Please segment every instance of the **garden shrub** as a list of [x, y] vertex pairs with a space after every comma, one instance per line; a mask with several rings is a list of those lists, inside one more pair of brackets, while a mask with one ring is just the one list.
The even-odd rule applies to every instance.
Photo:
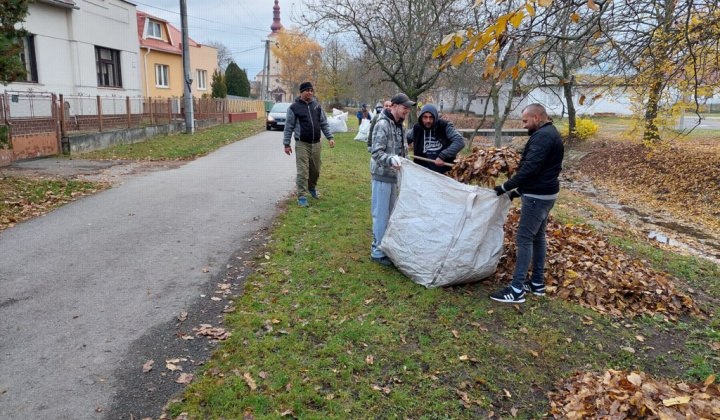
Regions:
[[[584, 140], [597, 132], [600, 127], [598, 124], [594, 123], [591, 119], [587, 118], [578, 118], [576, 121], [576, 126], [575, 137], [580, 140]], [[569, 133], [563, 133], [566, 135]]]

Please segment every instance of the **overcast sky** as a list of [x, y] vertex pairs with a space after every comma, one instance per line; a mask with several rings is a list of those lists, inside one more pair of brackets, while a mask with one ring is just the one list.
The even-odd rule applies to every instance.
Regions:
[[[272, 23], [274, 0], [186, 0], [190, 38], [202, 44], [212, 41], [222, 42], [230, 49], [238, 66], [247, 70], [248, 77], [252, 81], [263, 66], [264, 50], [264, 40], [271, 31], [270, 27]], [[137, 5], [137, 9], [166, 20], [181, 30], [180, 15], [180, 0], [128, 0]], [[281, 11], [281, 22], [287, 29], [293, 25], [290, 19], [291, 8], [300, 6], [292, 0], [279, 0]]]

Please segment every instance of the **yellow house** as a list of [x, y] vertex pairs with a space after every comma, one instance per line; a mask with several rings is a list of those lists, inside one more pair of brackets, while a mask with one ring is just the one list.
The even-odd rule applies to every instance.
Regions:
[[[138, 34], [140, 46], [140, 64], [142, 77], [143, 95], [147, 97], [182, 97], [184, 93], [184, 85], [182, 51], [182, 33], [170, 23], [141, 11], [137, 10], [137, 16]], [[212, 47], [200, 44], [189, 38], [190, 65], [193, 73], [193, 82], [191, 88], [192, 95], [199, 98], [204, 94], [211, 95], [211, 89], [210, 85], [213, 72], [217, 69], [217, 50]]]

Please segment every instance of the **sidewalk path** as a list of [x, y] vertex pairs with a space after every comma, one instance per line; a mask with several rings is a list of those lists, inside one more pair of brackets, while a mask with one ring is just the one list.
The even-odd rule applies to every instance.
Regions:
[[[142, 374], [143, 354], [167, 354], [181, 312], [204, 313], [214, 304], [221, 304], [215, 312], [206, 314], [215, 326], [224, 303], [210, 300], [217, 281], [222, 281], [232, 255], [249, 247], [249, 240], [278, 214], [278, 205], [292, 190], [294, 183], [294, 159], [285, 155], [281, 146], [281, 133], [266, 132], [225, 147], [209, 155], [172, 170], [135, 175], [107, 191], [73, 202], [44, 216], [20, 224], [0, 234], [0, 419], [72, 419], [131, 418], [128, 412], [108, 412], [127, 396], [120, 394], [133, 385], [125, 379]], [[167, 370], [165, 360], [155, 360], [153, 372], [163, 382], [157, 388], [170, 389], [179, 373]], [[181, 349], [178, 358], [193, 351], [190, 347], [211, 350], [207, 338], [196, 338]], [[140, 390], [154, 397], [159, 411], [166, 396], [153, 387]], [[193, 360], [177, 363], [191, 371]], [[147, 398], [139, 397], [137, 404], [141, 407]], [[144, 413], [133, 413], [136, 420]]]

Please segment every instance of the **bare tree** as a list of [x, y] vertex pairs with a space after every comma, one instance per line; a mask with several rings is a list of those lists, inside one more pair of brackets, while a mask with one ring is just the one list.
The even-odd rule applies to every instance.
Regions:
[[719, 88], [717, 76], [720, 72], [718, 53], [720, 33], [720, 11], [716, 0], [693, 0], [680, 2], [673, 0], [642, 0], [615, 5], [612, 16], [614, 25], [607, 30], [615, 56], [613, 71], [625, 74], [626, 82], [634, 87], [636, 94], [636, 103], [644, 109], [644, 121], [643, 140], [645, 144], [652, 145], [661, 141], [660, 131], [664, 123], [673, 117], [673, 110], [685, 106], [684, 99], [689, 96], [699, 117], [701, 90], [717, 93]]
[[361, 47], [368, 51], [375, 65], [381, 70], [385, 77], [415, 101], [418, 96], [432, 87], [436, 82], [442, 71], [437, 60], [432, 57], [433, 50], [445, 34], [463, 27], [468, 23], [466, 10], [471, 5], [465, 0], [388, 0], [371, 4], [363, 0], [340, 0], [333, 2], [322, 0], [304, 0], [305, 7], [311, 12], [300, 17], [301, 24], [333, 34], [352, 33]]
[[350, 72], [351, 58], [346, 48], [342, 45], [338, 39], [332, 39], [326, 45], [322, 53], [321, 62], [322, 62], [318, 77], [319, 90], [327, 99], [331, 100], [334, 106], [339, 106], [341, 99], [347, 98], [350, 91]]
[[230, 63], [234, 61], [233, 52], [225, 45], [219, 41], [210, 41], [205, 44], [217, 49], [218, 67], [221, 73], [224, 73]]

